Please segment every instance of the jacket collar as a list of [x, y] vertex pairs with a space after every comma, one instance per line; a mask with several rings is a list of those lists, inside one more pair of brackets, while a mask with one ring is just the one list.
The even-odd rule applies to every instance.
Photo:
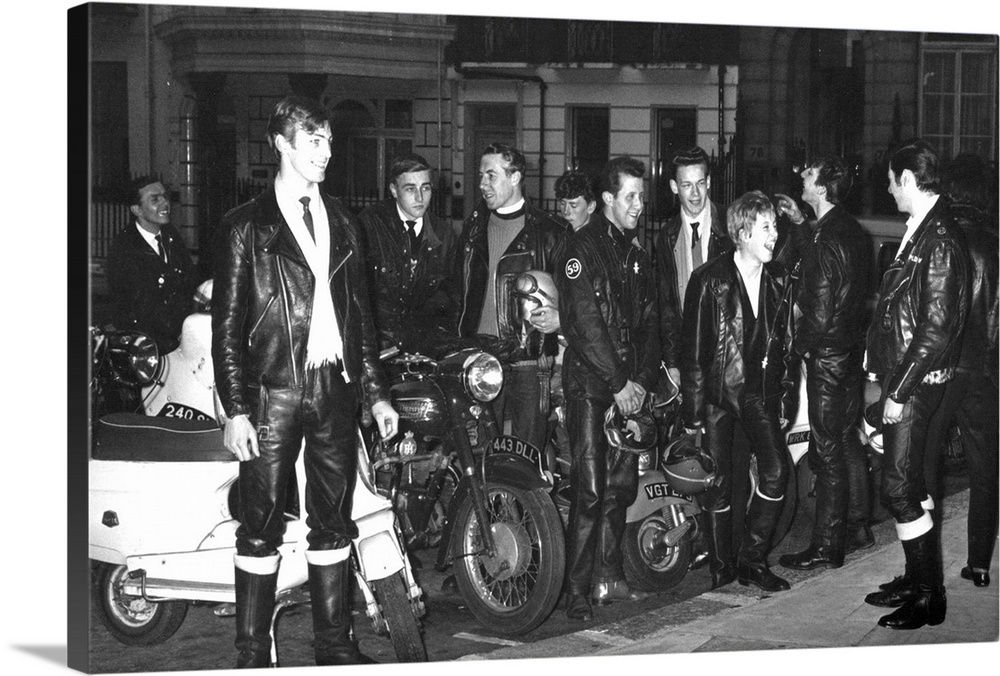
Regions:
[[[269, 230], [263, 236], [262, 248], [270, 247], [276, 255], [282, 256], [302, 267], [309, 267], [301, 248], [281, 212], [277, 202], [273, 184], [258, 198], [259, 210], [259, 226]], [[342, 229], [342, 224], [338, 218], [333, 200], [321, 190], [320, 194], [327, 212], [331, 235], [330, 254], [330, 271], [331, 277], [349, 256], [351, 250]]]

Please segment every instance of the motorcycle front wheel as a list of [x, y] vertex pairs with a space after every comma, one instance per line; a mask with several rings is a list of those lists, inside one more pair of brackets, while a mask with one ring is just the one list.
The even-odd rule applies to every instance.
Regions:
[[386, 621], [396, 657], [400, 663], [427, 662], [426, 648], [422, 638], [418, 619], [415, 615], [406, 591], [406, 586], [401, 573], [382, 579], [372, 581], [373, 591], [381, 606]]
[[623, 539], [623, 567], [626, 578], [631, 586], [644, 591], [663, 591], [675, 586], [683, 580], [688, 570], [692, 549], [690, 535], [685, 535], [675, 546], [667, 546], [659, 543], [659, 536], [673, 528], [659, 513], [654, 513], [637, 522], [627, 523]]
[[92, 582], [93, 603], [101, 622], [115, 639], [126, 645], [139, 646], [157, 645], [169, 639], [180, 627], [186, 616], [188, 605], [183, 601], [151, 602], [139, 596], [128, 595], [122, 590], [129, 571], [126, 566], [102, 564], [97, 568], [95, 578]]
[[482, 541], [479, 522], [470, 496], [458, 508], [455, 526], [458, 541], [455, 563], [455, 576], [460, 593], [473, 614], [484, 626], [501, 635], [522, 635], [536, 628], [552, 613], [561, 592], [565, 566], [565, 544], [561, 520], [548, 493], [540, 489], [530, 490], [496, 481], [487, 488], [486, 510], [490, 520], [489, 526], [496, 548], [496, 557], [489, 557]]

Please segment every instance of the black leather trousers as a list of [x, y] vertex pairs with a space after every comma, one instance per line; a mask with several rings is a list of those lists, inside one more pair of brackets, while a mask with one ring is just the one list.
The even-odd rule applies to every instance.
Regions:
[[946, 383], [941, 403], [930, 422], [925, 460], [924, 476], [929, 493], [937, 503], [941, 498], [940, 466], [941, 458], [951, 425], [957, 423], [961, 435], [970, 485], [967, 525], [968, 535], [968, 566], [983, 570], [989, 569], [998, 528], [998, 438], [1000, 431], [998, 424], [998, 390], [986, 374], [959, 369], [951, 382]]
[[849, 352], [812, 354], [806, 361], [807, 374], [806, 381], [811, 438], [807, 460], [816, 478], [816, 511], [811, 544], [841, 550], [845, 543], [846, 526], [868, 523], [870, 509], [867, 456], [857, 433], [863, 392], [862, 351], [858, 348]]
[[637, 457], [631, 453], [609, 450], [603, 427], [604, 414], [611, 402], [602, 402], [591, 399], [572, 398], [566, 401], [566, 421], [572, 457], [570, 475], [571, 499], [567, 536], [567, 591], [572, 594], [588, 595], [592, 583], [620, 581], [624, 579], [621, 554], [627, 508], [634, 502], [638, 487]]
[[358, 402], [355, 388], [345, 383], [339, 367], [325, 367], [306, 371], [304, 385], [299, 388], [249, 388], [249, 398], [252, 422], [258, 430], [260, 457], [241, 463], [238, 487], [242, 521], [236, 533], [237, 554], [248, 556], [267, 556], [275, 553], [282, 540], [285, 528], [284, 515], [290, 478], [304, 438], [305, 499], [309, 549], [316, 550], [338, 549], [349, 545], [359, 532], [351, 517], [357, 462], [356, 431]]
[[[915, 389], [903, 408], [902, 419], [897, 423], [883, 426], [883, 457], [880, 500], [898, 524], [910, 523], [920, 518], [925, 512], [921, 504], [930, 494], [925, 479], [924, 471], [930, 421], [938, 408], [946, 385], [921, 383]], [[880, 403], [885, 403], [888, 378], [884, 378]]]

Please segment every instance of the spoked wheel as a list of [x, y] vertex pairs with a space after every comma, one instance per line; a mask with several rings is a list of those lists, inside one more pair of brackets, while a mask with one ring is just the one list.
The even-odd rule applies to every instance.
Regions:
[[372, 581], [375, 596], [378, 600], [387, 623], [389, 633], [397, 659], [400, 663], [417, 662], [427, 662], [426, 648], [421, 635], [420, 624], [408, 596], [402, 572], [386, 578]]
[[456, 519], [455, 574], [460, 593], [471, 611], [486, 627], [502, 635], [521, 635], [539, 626], [553, 610], [562, 588], [565, 562], [565, 545], [561, 521], [550, 497], [543, 489], [528, 490], [501, 482], [489, 485], [486, 508], [496, 549], [496, 557], [487, 556], [479, 530], [479, 524], [471, 499], [466, 499], [459, 508]]
[[626, 578], [631, 586], [644, 591], [663, 591], [675, 586], [685, 578], [691, 556], [691, 543], [690, 534], [686, 535], [674, 546], [669, 546], [662, 543], [662, 535], [673, 527], [657, 512], [640, 521], [626, 524], [623, 541], [623, 565]]
[[136, 646], [160, 644], [172, 636], [182, 624], [187, 612], [187, 603], [182, 601], [151, 602], [139, 596], [124, 594], [123, 587], [129, 571], [125, 565], [109, 565], [101, 564], [92, 583], [92, 597], [101, 622], [115, 638], [123, 644]]

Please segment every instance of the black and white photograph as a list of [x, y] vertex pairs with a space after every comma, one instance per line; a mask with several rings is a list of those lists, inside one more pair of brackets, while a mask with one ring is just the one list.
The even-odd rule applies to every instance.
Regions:
[[[25, 382], [45, 375], [39, 352], [67, 356], [56, 378], [68, 385], [65, 459], [45, 438], [46, 415], [32, 413], [14, 472], [12, 513], [30, 520], [39, 485], [63, 493], [43, 475], [47, 464], [65, 468], [66, 505], [46, 505], [27, 549], [47, 552], [42, 569], [27, 560], [10, 584], [32, 607], [9, 643], [25, 671], [57, 666], [105, 674], [347, 666], [351, 672], [664, 669], [987, 670], [1000, 645], [998, 546], [998, 155], [998, 21], [968, 4], [906, 3], [870, 13], [864, 2], [757, 9], [730, 2], [686, 8], [513, 2], [476, 8], [453, 2], [193, 2], [100, 2], [56, 7], [43, 36], [66, 49], [32, 74], [9, 123], [27, 184], [41, 154], [67, 154], [66, 235], [56, 231], [54, 312], [69, 321], [18, 342]], [[41, 264], [11, 251], [14, 295], [27, 296]], [[65, 74], [67, 102], [43, 103], [48, 71]], [[25, 223], [37, 220], [44, 197], [15, 195]], [[41, 130], [29, 121], [35, 107], [56, 109]], [[19, 298], [26, 319], [49, 305]], [[66, 634], [33, 634], [35, 624], [57, 624]], [[66, 138], [47, 147], [29, 134]], [[34, 66], [9, 50], [15, 70]]]

